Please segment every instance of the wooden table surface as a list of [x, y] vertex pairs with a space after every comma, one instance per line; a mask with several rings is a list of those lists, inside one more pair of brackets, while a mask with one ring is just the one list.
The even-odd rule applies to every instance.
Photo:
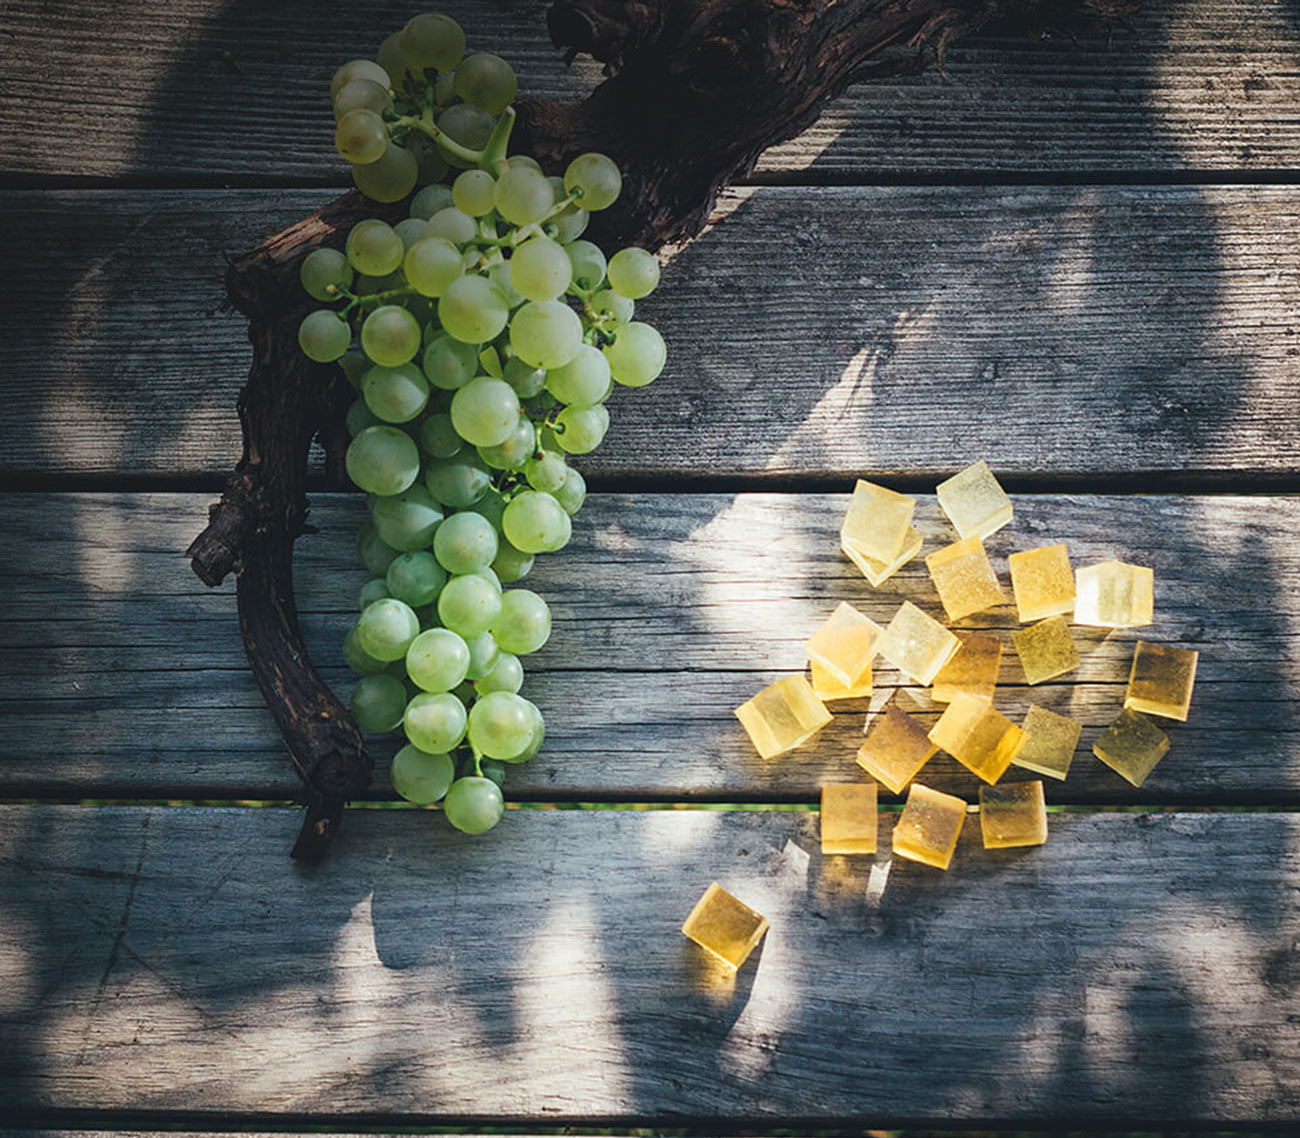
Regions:
[[[645, 311], [665, 332], [671, 362], [654, 387], [617, 394], [607, 443], [583, 465], [595, 490], [564, 553], [544, 559], [527, 582], [552, 601], [556, 632], [529, 672], [527, 691], [548, 716], [547, 749], [506, 782], [513, 809], [491, 835], [467, 841], [429, 812], [395, 808], [384, 777], [318, 870], [287, 860], [298, 817], [284, 806], [297, 785], [242, 655], [231, 587], [204, 589], [181, 556], [240, 449], [233, 403], [249, 362], [241, 321], [221, 311], [223, 259], [330, 199], [346, 175], [330, 151], [329, 73], [418, 10], [406, 4], [10, 1], [0, 11], [0, 218], [8, 256], [0, 348], [0, 579], [0, 1123], [27, 1127], [220, 1128], [475, 1126], [1250, 1125], [1300, 1123], [1300, 504], [1300, 17], [1294, 4], [1154, 0], [1111, 40], [1022, 42], [988, 36], [953, 51], [948, 72], [852, 89], [806, 134], [766, 155], [750, 183], [724, 195], [713, 228], [672, 259]], [[1155, 568], [1157, 622], [1141, 635], [1201, 650], [1196, 702], [1168, 757], [1139, 791], [1093, 760], [1089, 745], [1118, 709], [1135, 634], [1077, 632], [1084, 664], [1061, 681], [1030, 689], [1010, 653], [999, 706], [1015, 717], [1036, 701], [1086, 722], [1070, 780], [1048, 783], [1052, 839], [1040, 850], [985, 853], [972, 818], [948, 875], [903, 861], [821, 857], [813, 804], [822, 783], [849, 778], [868, 702], [843, 704], [816, 742], [774, 763], [757, 759], [730, 712], [766, 681], [800, 669], [802, 642], [841, 599], [885, 620], [902, 598], [938, 608], [920, 560], [877, 593], [838, 554], [836, 532], [855, 475], [916, 492], [928, 552], [951, 537], [931, 494], [938, 478], [981, 457], [1014, 493], [1016, 520], [989, 543], [1004, 582], [1008, 552], [1062, 540], [1078, 565], [1118, 555]], [[361, 497], [318, 493], [298, 556], [299, 605], [311, 656], [342, 690], [350, 682], [337, 650], [363, 577], [351, 550]], [[597, 80], [589, 60], [566, 72], [546, 40], [540, 3], [453, 0], [473, 46], [510, 57], [525, 93], [575, 97]], [[692, 902], [715, 878], [771, 918], [761, 953], [731, 981], [708, 968], [677, 931]], [[926, 780], [973, 799], [974, 778], [937, 758]], [[961, 626], [1016, 628], [1010, 607]], [[897, 678], [882, 669], [873, 708], [892, 695]]]

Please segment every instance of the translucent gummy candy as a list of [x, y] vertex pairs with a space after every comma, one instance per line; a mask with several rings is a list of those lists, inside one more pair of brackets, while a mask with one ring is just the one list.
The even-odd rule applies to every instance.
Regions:
[[826, 702], [871, 697], [873, 690], [873, 677], [870, 665], [854, 686], [845, 686], [814, 661], [810, 663], [811, 686], [814, 694], [819, 700]]
[[993, 698], [1000, 669], [1003, 647], [997, 638], [976, 633], [960, 635], [960, 647], [934, 678], [931, 696], [934, 702], [948, 703], [956, 693], [962, 692], [991, 703]]
[[767, 920], [723, 889], [717, 882], [713, 882], [692, 910], [682, 927], [683, 934], [732, 969], [740, 969], [769, 927]]
[[1065, 545], [1052, 545], [1010, 554], [1008, 560], [1013, 591], [1019, 620], [1024, 623], [1073, 612], [1075, 605], [1075, 580]]
[[786, 752], [804, 742], [832, 720], [831, 716], [802, 675], [796, 675], [774, 682], [736, 709], [735, 713], [762, 757], [771, 758]]
[[879, 588], [883, 583], [914, 558], [921, 548], [923, 543], [922, 535], [914, 528], [909, 527], [903, 546], [899, 554], [890, 562], [877, 561], [860, 553], [850, 544], [841, 541], [841, 549], [856, 566], [873, 587]]
[[915, 783], [911, 787], [904, 809], [895, 826], [892, 839], [893, 852], [900, 856], [946, 870], [950, 864], [967, 811], [967, 803], [961, 799]]
[[938, 485], [936, 492], [939, 504], [962, 538], [974, 535], [987, 538], [1008, 523], [1012, 517], [1012, 504], [985, 462], [981, 460], [964, 469]]
[[821, 838], [821, 850], [823, 854], [860, 854], [877, 852], [877, 788], [875, 783], [825, 785], [821, 792], [820, 826]]
[[957, 693], [929, 733], [930, 741], [948, 753], [986, 782], [996, 783], [1015, 757], [1024, 741], [1024, 734], [1021, 729], [987, 703], [965, 693]]
[[866, 558], [886, 565], [892, 563], [900, 554], [908, 537], [915, 508], [915, 499], [858, 479], [841, 530], [841, 545], [852, 549]]
[[1142, 641], [1137, 641], [1124, 706], [1136, 711], [1186, 722], [1188, 715], [1199, 655], [1197, 651]]
[[883, 631], [880, 626], [848, 603], [840, 603], [831, 615], [805, 644], [806, 657], [846, 688], [851, 688], [858, 684], [864, 673], [869, 674], [877, 643]]
[[1079, 666], [1080, 659], [1065, 618], [1058, 615], [1012, 633], [1012, 640], [1021, 661], [1027, 684], [1034, 685], [1068, 672]]
[[858, 764], [895, 794], [900, 793], [938, 748], [931, 742], [924, 728], [898, 707], [892, 705], [881, 714], [877, 715], [867, 736], [857, 753]]
[[929, 686], [936, 675], [958, 649], [960, 641], [942, 625], [910, 602], [903, 602], [878, 642], [878, 654], [921, 686]]
[[1168, 736], [1146, 717], [1126, 707], [1093, 745], [1093, 754], [1136, 787], [1140, 787], [1153, 769], [1169, 750], [1170, 742]]
[[1153, 622], [1154, 573], [1151, 569], [1112, 560], [1077, 570], [1076, 578], [1077, 593], [1074, 614], [1076, 623], [1089, 626], [1118, 628], [1143, 626]]
[[926, 564], [949, 619], [955, 621], [967, 616], [1005, 603], [1005, 597], [979, 535], [975, 534], [927, 556]]
[[1083, 727], [1082, 723], [1031, 704], [1022, 726], [1025, 736], [1024, 744], [1013, 760], [1013, 765], [1062, 780], [1066, 779]]
[[1047, 837], [1047, 819], [1042, 781], [1033, 781], [993, 787], [981, 787], [979, 793], [979, 810], [984, 848], [989, 849], [1033, 846], [1043, 844]]

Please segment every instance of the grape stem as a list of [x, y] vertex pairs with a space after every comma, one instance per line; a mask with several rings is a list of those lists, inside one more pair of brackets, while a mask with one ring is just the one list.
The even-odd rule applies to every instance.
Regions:
[[356, 306], [371, 302], [384, 302], [417, 294], [417, 290], [409, 286], [403, 286], [371, 294], [357, 294], [342, 286], [335, 285], [335, 289], [339, 295], [349, 298], [349, 303], [337, 313], [342, 318], [346, 318]]
[[409, 129], [424, 133], [444, 150], [461, 160], [478, 166], [484, 151], [474, 150], [464, 146], [436, 126], [431, 120], [431, 110], [428, 118], [409, 115], [399, 117], [390, 124], [393, 130]]

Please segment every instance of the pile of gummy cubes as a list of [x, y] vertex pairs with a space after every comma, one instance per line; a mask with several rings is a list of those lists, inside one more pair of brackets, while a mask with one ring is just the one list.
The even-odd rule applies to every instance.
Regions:
[[[910, 602], [903, 603], [885, 628], [844, 602], [805, 644], [811, 680], [793, 675], [767, 686], [735, 712], [762, 758], [775, 758], [807, 741], [832, 720], [825, 703], [872, 695], [874, 662], [878, 656], [947, 707], [928, 731], [894, 702], [870, 721], [856, 764], [895, 794], [909, 791], [892, 837], [893, 854], [947, 870], [968, 810], [967, 801], [912, 781], [940, 748], [988, 784], [979, 788], [979, 817], [985, 849], [1041, 845], [1048, 833], [1042, 781], [996, 785], [1011, 765], [1063, 781], [1085, 725], [1032, 703], [1022, 724], [1015, 724], [994, 707], [1004, 643], [990, 632], [954, 633]], [[1010, 579], [1021, 628], [1010, 636], [1030, 686], [1067, 674], [1081, 663], [1068, 623], [1111, 629], [1147, 626], [1153, 621], [1154, 571], [1114, 560], [1073, 570], [1065, 546], [1057, 544], [1009, 554]], [[960, 538], [926, 557], [926, 565], [950, 623], [1007, 603], [983, 541], [1012, 520], [1012, 504], [985, 463], [977, 462], [936, 487], [938, 501]], [[1169, 738], [1149, 716], [1186, 721], [1199, 657], [1197, 651], [1138, 640], [1122, 710], [1091, 747], [1096, 757], [1137, 787], [1169, 750]], [[842, 551], [877, 588], [919, 553], [923, 539], [913, 525], [914, 498], [858, 480], [840, 534]], [[682, 927], [687, 936], [737, 968], [767, 930], [765, 920], [714, 883]], [[823, 854], [875, 854], [877, 847], [877, 783], [872, 781], [822, 787], [821, 842]]]

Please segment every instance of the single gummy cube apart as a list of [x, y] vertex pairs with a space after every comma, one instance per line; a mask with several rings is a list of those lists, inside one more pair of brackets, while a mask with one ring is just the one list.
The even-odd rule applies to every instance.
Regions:
[[893, 852], [897, 855], [945, 870], [949, 867], [967, 811], [967, 803], [962, 799], [913, 783], [904, 808], [894, 828], [892, 840]]
[[873, 587], [879, 588], [882, 584], [916, 556], [923, 544], [922, 534], [910, 526], [902, 548], [896, 557], [890, 562], [879, 561], [868, 557], [857, 551], [852, 544], [841, 541], [841, 549], [860, 571]]
[[683, 934], [732, 969], [740, 969], [769, 927], [767, 920], [721, 887], [717, 882], [712, 882], [681, 927]]
[[1197, 651], [1138, 640], [1132, 664], [1124, 706], [1136, 711], [1186, 722], [1188, 715], [1199, 655]]
[[900, 793], [937, 750], [923, 727], [898, 707], [890, 705], [883, 714], [877, 716], [865, 740], [857, 752], [857, 763], [869, 774], [877, 779], [895, 794]]
[[1041, 780], [993, 787], [981, 787], [979, 791], [979, 812], [984, 848], [991, 849], [1033, 846], [1044, 844], [1047, 838], [1047, 819], [1043, 786]]
[[1143, 626], [1153, 622], [1154, 573], [1151, 569], [1111, 560], [1077, 570], [1076, 578], [1075, 622], [1082, 625], [1115, 628]]
[[1147, 718], [1129, 708], [1125, 708], [1093, 745], [1093, 754], [1136, 787], [1140, 787], [1153, 769], [1169, 750], [1170, 742], [1169, 737]]
[[1076, 591], [1074, 575], [1065, 545], [1052, 545], [1010, 554], [1008, 560], [1013, 592], [1020, 622], [1025, 623], [1057, 615], [1070, 614], [1074, 611]]
[[929, 686], [933, 681], [935, 676], [960, 647], [960, 641], [941, 624], [910, 602], [903, 602], [878, 642], [878, 654], [921, 686]]
[[1011, 521], [1013, 511], [1012, 504], [985, 462], [981, 460], [962, 470], [937, 486], [936, 493], [939, 504], [961, 537], [965, 538], [976, 535], [986, 539]]
[[822, 787], [820, 815], [821, 850], [824, 855], [875, 853], [877, 848], [877, 788], [875, 783], [855, 783], [830, 785]]
[[934, 678], [931, 696], [934, 702], [948, 703], [956, 693], [962, 692], [991, 703], [993, 699], [1000, 670], [1003, 647], [1001, 641], [994, 637], [973, 633], [960, 636], [960, 647]]
[[949, 619], [959, 620], [968, 615], [1004, 604], [1006, 599], [979, 535], [975, 534], [927, 556], [926, 564]]
[[841, 530], [841, 543], [874, 562], [889, 564], [900, 554], [909, 535], [916, 504], [915, 499], [869, 482], [858, 479]]
[[864, 673], [869, 674], [877, 643], [883, 631], [880, 626], [848, 603], [840, 603], [832, 614], [805, 644], [807, 658], [813, 663], [819, 664], [824, 671], [846, 688], [851, 688], [859, 682]]
[[1082, 723], [1031, 704], [1022, 726], [1025, 737], [1024, 744], [1013, 760], [1013, 765], [1062, 780], [1066, 779], [1083, 727]]
[[1024, 741], [1023, 731], [988, 703], [965, 693], [956, 693], [949, 705], [929, 732], [930, 741], [948, 753], [986, 782], [995, 784], [1016, 756]]
[[1012, 633], [1012, 640], [1021, 661], [1027, 684], [1034, 685], [1068, 672], [1079, 666], [1080, 658], [1064, 617], [1058, 615]]
[[873, 677], [870, 665], [853, 685], [844, 685], [814, 660], [810, 664], [811, 687], [815, 696], [823, 702], [871, 697], [873, 690]]
[[814, 693], [807, 680], [800, 674], [777, 681], [763, 689], [751, 699], [734, 710], [762, 758], [771, 758], [783, 754], [804, 742], [832, 720], [832, 716]]

